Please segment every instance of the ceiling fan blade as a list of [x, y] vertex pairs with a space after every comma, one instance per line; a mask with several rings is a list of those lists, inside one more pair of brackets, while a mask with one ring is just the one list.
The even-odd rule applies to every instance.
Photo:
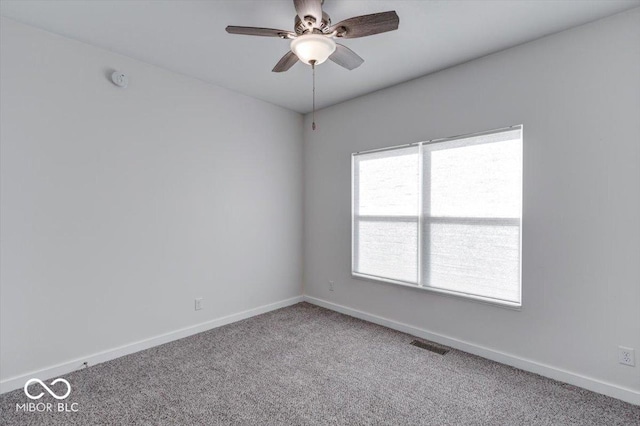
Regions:
[[335, 25], [329, 28], [328, 33], [337, 31], [337, 37], [348, 38], [356, 38], [392, 31], [398, 29], [399, 23], [399, 17], [395, 11], [390, 11], [386, 12], [378, 13], [355, 17], [342, 21]]
[[295, 34], [289, 31], [276, 29], [253, 27], [235, 26], [227, 26], [226, 31], [231, 34], [235, 34], [257, 36], [274, 37], [285, 38], [289, 38], [289, 36], [295, 36]]
[[322, 0], [294, 0], [294, 5], [297, 13], [299, 17], [302, 22], [308, 22], [304, 17], [310, 16], [314, 18], [315, 20], [313, 27], [319, 28], [322, 21], [323, 16], [322, 9]]
[[288, 70], [299, 60], [297, 56], [291, 51], [289, 51], [282, 57], [272, 70], [272, 72], [283, 72]]
[[349, 70], [352, 70], [360, 66], [364, 61], [360, 56], [347, 47], [338, 43], [336, 45], [336, 49], [332, 55], [328, 58], [337, 64]]

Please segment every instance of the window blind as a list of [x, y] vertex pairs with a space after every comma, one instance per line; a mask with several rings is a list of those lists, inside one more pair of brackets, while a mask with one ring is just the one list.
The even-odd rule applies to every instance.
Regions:
[[502, 130], [374, 152], [353, 154], [353, 274], [513, 304], [521, 303], [520, 258], [522, 187], [522, 127], [518, 126]]
[[353, 204], [353, 266], [354, 272], [380, 278], [390, 279], [414, 284], [418, 283], [419, 196], [420, 180], [420, 155], [418, 146], [408, 147], [355, 156], [353, 160], [354, 175]]

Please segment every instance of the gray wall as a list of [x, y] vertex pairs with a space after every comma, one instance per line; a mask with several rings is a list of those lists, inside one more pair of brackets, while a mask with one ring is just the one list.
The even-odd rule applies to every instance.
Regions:
[[[275, 106], [2, 18], [1, 25], [1, 201], [0, 371], [5, 379], [302, 294], [302, 116]], [[106, 79], [110, 68], [126, 71], [131, 76], [129, 89], [119, 89]], [[194, 311], [195, 297], [204, 297], [204, 310]]]
[[[458, 340], [634, 391], [640, 390], [640, 369], [618, 364], [617, 345], [640, 348], [640, 8], [564, 32], [322, 110], [315, 115], [319, 130], [311, 132], [309, 115], [305, 122], [305, 294]], [[354, 279], [350, 275], [350, 156], [352, 152], [487, 130], [523, 123], [524, 127], [523, 303], [521, 312], [409, 288]], [[336, 291], [330, 292], [327, 280], [336, 280]]]

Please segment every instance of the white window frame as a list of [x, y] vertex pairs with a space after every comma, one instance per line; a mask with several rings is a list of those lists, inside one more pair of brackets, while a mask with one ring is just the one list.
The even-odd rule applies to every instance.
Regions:
[[[352, 153], [351, 166], [351, 262], [351, 274], [353, 278], [369, 281], [387, 283], [463, 299], [516, 310], [521, 310], [523, 302], [522, 285], [522, 242], [523, 238], [522, 231], [523, 211], [520, 212], [520, 218], [484, 218], [488, 221], [502, 222], [506, 225], [520, 226], [519, 251], [519, 266], [518, 281], [520, 297], [519, 303], [511, 301], [498, 299], [469, 293], [448, 290], [429, 286], [421, 285], [422, 267], [418, 267], [418, 283], [413, 283], [370, 275], [355, 271], [357, 234], [355, 227], [356, 219], [355, 213], [357, 196], [355, 192], [355, 158], [360, 155], [415, 146], [420, 148], [419, 156], [421, 163], [423, 157], [422, 146], [486, 135], [519, 129], [521, 133], [522, 148], [524, 152], [524, 125], [516, 125], [508, 127], [438, 139], [363, 151]], [[422, 263], [422, 228], [424, 220], [422, 207], [417, 217], [418, 223], [418, 265]], [[482, 218], [464, 218], [460, 220], [471, 221], [483, 220]], [[524, 172], [524, 155], [521, 167]], [[521, 185], [524, 189], [524, 173]], [[422, 163], [419, 168], [422, 175]], [[449, 221], [456, 218], [442, 219]], [[420, 190], [420, 198], [424, 191]], [[420, 206], [423, 200], [420, 199]]]

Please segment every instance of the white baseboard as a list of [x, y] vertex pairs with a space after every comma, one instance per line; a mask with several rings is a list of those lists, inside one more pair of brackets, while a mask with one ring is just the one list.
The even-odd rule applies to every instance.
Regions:
[[463, 341], [392, 320], [320, 299], [305, 295], [304, 301], [338, 312], [415, 336], [451, 347], [456, 349], [540, 375], [622, 400], [640, 406], [640, 392], [562, 369], [513, 355]]
[[125, 345], [44, 368], [0, 381], [0, 394], [5, 393], [23, 387], [27, 380], [34, 377], [42, 379], [54, 378], [82, 368], [85, 361], [91, 366], [146, 349], [186, 337], [215, 328], [298, 303], [303, 301], [303, 295], [291, 298], [212, 320]]

